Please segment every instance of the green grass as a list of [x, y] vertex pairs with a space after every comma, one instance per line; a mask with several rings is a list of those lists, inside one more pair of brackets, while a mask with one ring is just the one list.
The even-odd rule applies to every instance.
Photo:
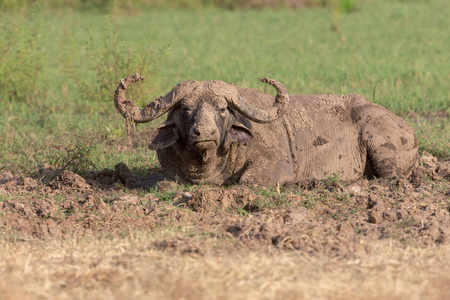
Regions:
[[[147, 96], [136, 99], [140, 106], [167, 92], [180, 81], [188, 79], [207, 80], [218, 79], [244, 86], [273, 91], [258, 82], [259, 77], [268, 76], [278, 79], [286, 85], [290, 93], [360, 93], [386, 107], [409, 120], [418, 130], [420, 148], [443, 158], [450, 157], [449, 119], [431, 122], [409, 118], [411, 111], [422, 116], [438, 110], [450, 112], [450, 35], [449, 2], [444, 0], [428, 1], [375, 1], [359, 4], [357, 10], [339, 17], [339, 31], [333, 31], [333, 14], [326, 8], [314, 8], [303, 10], [260, 10], [234, 11], [214, 9], [190, 10], [186, 11], [162, 9], [123, 13], [116, 16], [118, 52], [122, 57], [143, 58], [137, 52], [144, 45], [150, 45], [151, 57], [157, 58], [154, 68], [143, 74], [149, 78], [141, 85]], [[75, 149], [77, 144], [76, 136], [86, 140], [85, 146], [89, 151], [86, 158], [96, 169], [111, 168], [121, 161], [138, 170], [158, 166], [155, 154], [147, 149], [144, 142], [135, 148], [117, 146], [126, 144], [123, 118], [115, 112], [112, 97], [117, 82], [110, 81], [110, 96], [94, 97], [80, 91], [73, 78], [81, 78], [94, 89], [98, 88], [98, 71], [103, 69], [107, 74], [111, 64], [95, 65], [95, 61], [102, 62], [100, 50], [106, 46], [105, 39], [112, 34], [111, 21], [102, 14], [85, 11], [53, 11], [44, 9], [34, 18], [27, 18], [17, 26], [21, 31], [39, 24], [41, 30], [36, 47], [45, 60], [36, 78], [35, 93], [27, 99], [2, 96], [0, 100], [0, 171], [11, 169], [31, 173], [47, 162], [60, 167], [67, 163], [68, 151]], [[134, 75], [124, 67], [118, 70], [118, 76]], [[9, 20], [14, 12], [3, 12], [1, 20]], [[146, 131], [160, 120], [151, 125], [141, 125], [139, 131]], [[11, 78], [23, 76], [18, 68]], [[28, 36], [23, 35], [19, 43], [26, 44]], [[2, 26], [11, 26], [9, 22], [1, 21]], [[27, 60], [23, 60], [24, 64], [32, 64]]]

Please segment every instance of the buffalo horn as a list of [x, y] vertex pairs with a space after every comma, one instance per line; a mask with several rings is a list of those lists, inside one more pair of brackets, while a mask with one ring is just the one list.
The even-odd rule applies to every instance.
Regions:
[[126, 99], [126, 91], [129, 86], [138, 81], [146, 79], [138, 74], [134, 76], [127, 77], [121, 80], [116, 90], [114, 99], [117, 110], [126, 118], [130, 118], [136, 123], [147, 123], [159, 117], [168, 111], [181, 100], [179, 97], [174, 97], [173, 92], [168, 93], [166, 96], [158, 98], [140, 110], [133, 100]]
[[228, 103], [230, 107], [238, 111], [245, 117], [255, 122], [262, 123], [266, 123], [271, 122], [281, 117], [285, 113], [290, 99], [287, 90], [284, 85], [276, 80], [267, 77], [263, 77], [258, 80], [264, 83], [272, 85], [277, 91], [277, 95], [274, 103], [272, 107], [267, 109], [261, 109], [256, 107], [241, 96], [237, 99], [228, 99]]

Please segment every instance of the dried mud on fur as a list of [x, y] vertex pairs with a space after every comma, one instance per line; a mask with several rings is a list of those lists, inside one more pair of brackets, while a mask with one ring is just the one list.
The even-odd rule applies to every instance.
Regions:
[[429, 154], [420, 158], [421, 165], [410, 180], [365, 180], [350, 184], [332, 180], [306, 182], [300, 186], [282, 187], [278, 189], [238, 186], [225, 188], [198, 185], [188, 188], [165, 180], [157, 173], [145, 178], [137, 177], [122, 163], [117, 165], [115, 169], [91, 172], [83, 177], [67, 170], [62, 172], [48, 168], [41, 170], [38, 179], [27, 177], [15, 177], [10, 172], [0, 175], [0, 224], [4, 237], [11, 239], [24, 239], [61, 238], [94, 234], [106, 234], [119, 235], [134, 230], [145, 230], [157, 234], [169, 228], [182, 228], [180, 236], [163, 236], [155, 245], [161, 249], [184, 253], [189, 249], [203, 254], [214, 249], [190, 249], [189, 244], [200, 236], [213, 240], [222, 241], [233, 249], [259, 249], [263, 247], [271, 247], [313, 255], [346, 257], [371, 252], [371, 243], [381, 240], [388, 240], [401, 245], [426, 247], [450, 243], [450, 161], [439, 162]]

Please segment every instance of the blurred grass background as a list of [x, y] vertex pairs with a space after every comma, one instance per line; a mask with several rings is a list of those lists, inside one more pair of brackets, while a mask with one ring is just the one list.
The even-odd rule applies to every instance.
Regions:
[[[121, 160], [141, 172], [158, 165], [155, 154], [147, 149], [144, 141], [134, 148], [127, 146], [123, 118], [115, 112], [112, 96], [119, 79], [138, 72], [148, 79], [132, 90], [130, 97], [142, 105], [167, 92], [180, 81], [188, 79], [205, 80], [218, 79], [244, 86], [265, 89], [257, 80], [260, 76], [270, 76], [284, 83], [291, 93], [360, 93], [407, 119], [418, 131], [420, 150], [429, 152], [444, 160], [450, 158], [450, 53], [450, 3], [445, 0], [384, 0], [378, 1], [320, 0], [254, 0], [250, 1], [232, 0], [175, 0], [93, 1], [71, 0], [31, 1], [1, 0], [0, 5], [0, 54], [0, 170], [33, 173], [45, 163], [59, 168], [72, 161], [72, 167], [81, 172], [91, 168], [111, 168]], [[139, 129], [143, 140], [153, 125], [140, 125]]]

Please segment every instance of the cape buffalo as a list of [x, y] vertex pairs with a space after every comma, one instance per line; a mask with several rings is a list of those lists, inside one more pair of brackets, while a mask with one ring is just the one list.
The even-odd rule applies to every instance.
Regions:
[[306, 95], [288, 95], [286, 88], [278, 81], [268, 78], [260, 78], [262, 82], [272, 85], [277, 91], [276, 97], [253, 89], [243, 88], [221, 81], [183, 81], [172, 89], [168, 94], [153, 101], [143, 109], [139, 109], [133, 101], [126, 99], [125, 92], [130, 85], [145, 78], [138, 74], [121, 80], [115, 93], [115, 106], [126, 119], [128, 125], [149, 122], [168, 112], [167, 120], [155, 130], [151, 136], [149, 148], [157, 151], [159, 161], [166, 176], [182, 183], [206, 183], [220, 185], [240, 183], [273, 186], [278, 184], [297, 183], [307, 179], [325, 179], [334, 175], [344, 180], [356, 180], [365, 177], [408, 177], [416, 165], [418, 158], [418, 147], [414, 129], [405, 121], [386, 109], [357, 94], [342, 95], [328, 94]]

